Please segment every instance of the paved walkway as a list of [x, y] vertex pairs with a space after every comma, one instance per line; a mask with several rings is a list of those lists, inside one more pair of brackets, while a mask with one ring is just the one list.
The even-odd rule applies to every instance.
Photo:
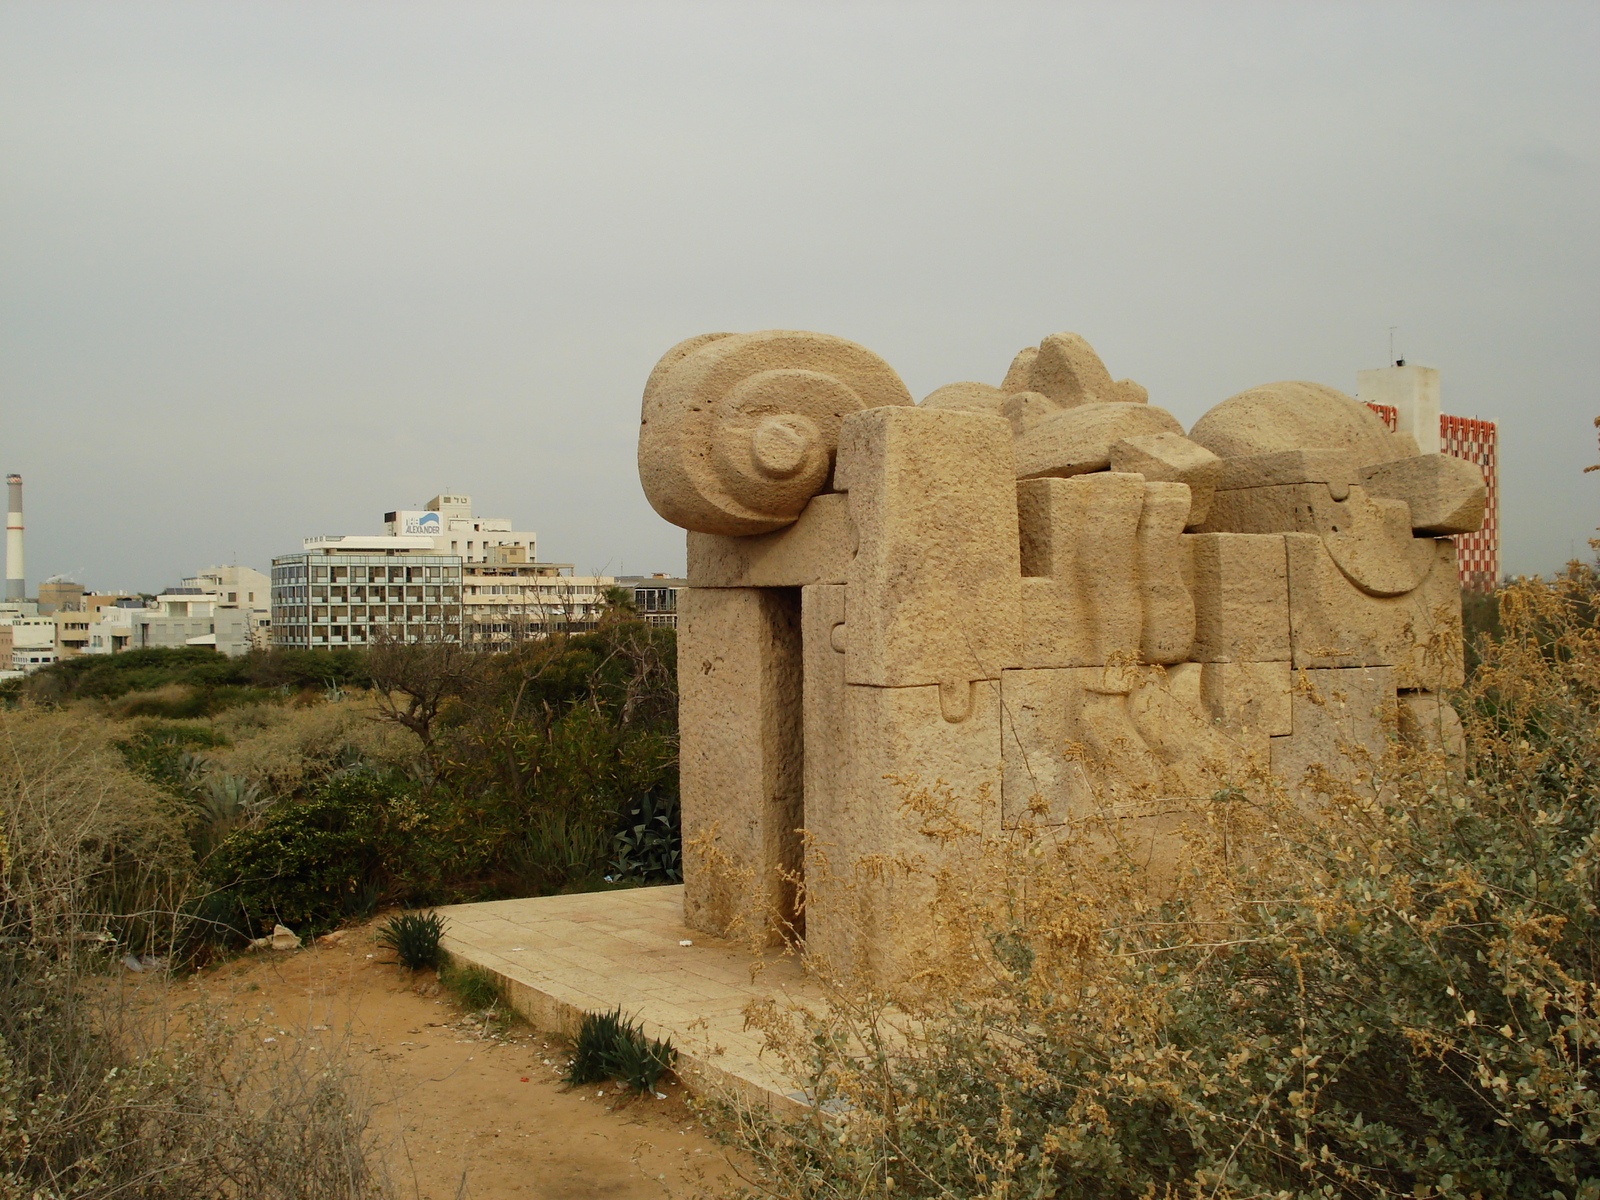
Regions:
[[789, 1106], [802, 1098], [794, 1082], [783, 1077], [769, 1057], [762, 1057], [760, 1035], [744, 1028], [743, 1009], [754, 999], [820, 1000], [821, 992], [792, 959], [770, 959], [760, 967], [744, 947], [691, 930], [682, 923], [683, 887], [679, 885], [451, 906], [437, 910], [449, 922], [442, 944], [456, 964], [478, 964], [501, 978], [510, 1004], [534, 1026], [573, 1035], [584, 1012], [608, 1011], [618, 1005], [652, 1037], [670, 1037], [679, 1051], [678, 1078], [700, 1094], [730, 1093], [748, 1102]]

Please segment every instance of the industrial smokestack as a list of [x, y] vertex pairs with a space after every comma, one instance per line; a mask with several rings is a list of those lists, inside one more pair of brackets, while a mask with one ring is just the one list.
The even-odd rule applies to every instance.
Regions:
[[20, 601], [26, 599], [23, 532], [22, 477], [14, 472], [7, 477], [9, 497], [7, 528], [6, 563], [6, 601]]

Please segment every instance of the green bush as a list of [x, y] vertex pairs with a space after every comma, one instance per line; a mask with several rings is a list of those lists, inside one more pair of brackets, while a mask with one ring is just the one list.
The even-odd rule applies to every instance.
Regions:
[[455, 967], [447, 965], [441, 969], [439, 976], [441, 984], [450, 991], [462, 1006], [473, 1011], [481, 1011], [493, 1008], [503, 1000], [500, 980], [494, 973], [483, 967], [472, 964], [464, 967]]
[[392, 847], [390, 809], [403, 790], [372, 773], [355, 772], [334, 777], [317, 786], [305, 799], [280, 802], [265, 811], [255, 824], [238, 829], [220, 844], [203, 866], [202, 876], [211, 886], [227, 892], [252, 925], [259, 930], [280, 922], [303, 934], [329, 930], [345, 918], [365, 915], [375, 907], [392, 877], [385, 865]]
[[201, 767], [194, 751], [228, 747], [228, 738], [207, 726], [149, 721], [143, 724], [131, 735], [117, 741], [116, 746], [130, 768], [176, 795], [187, 796], [198, 779]]
[[272, 650], [256, 651], [241, 657], [229, 657], [203, 647], [133, 649], [114, 655], [80, 655], [46, 667], [18, 684], [17, 691], [34, 699], [58, 703], [75, 699], [111, 700], [136, 692], [150, 692], [176, 685], [189, 688], [211, 699], [190, 701], [195, 705], [206, 704], [206, 712], [171, 713], [152, 710], [135, 715], [166, 716], [184, 719], [220, 710], [218, 706], [241, 702], [233, 693], [266, 689], [365, 688], [371, 684], [365, 651], [347, 648], [313, 651]]
[[49, 666], [29, 678], [28, 693], [50, 692], [53, 699], [99, 698], [112, 699], [133, 692], [151, 691], [172, 685], [206, 689], [247, 684], [244, 659], [227, 657], [205, 647], [187, 647], [172, 649], [136, 649], [113, 655], [80, 655]]
[[[474, 835], [485, 852], [480, 869], [484, 894], [529, 895], [601, 886], [605, 874], [621, 874], [667, 879], [677, 838], [668, 809], [677, 790], [677, 736], [673, 630], [619, 621], [591, 634], [530, 644], [510, 654], [485, 656], [454, 699], [441, 706], [434, 733], [440, 784], [478, 815]], [[626, 815], [636, 797], [649, 794], [668, 827], [647, 814], [630, 821]]]

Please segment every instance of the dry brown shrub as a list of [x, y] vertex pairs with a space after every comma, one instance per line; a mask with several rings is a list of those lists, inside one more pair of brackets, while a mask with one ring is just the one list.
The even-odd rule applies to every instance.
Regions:
[[352, 756], [380, 769], [391, 767], [409, 769], [418, 759], [417, 741], [404, 730], [379, 719], [377, 706], [370, 698], [360, 696], [305, 708], [237, 709], [218, 716], [212, 725], [234, 744], [206, 754], [218, 771], [257, 781], [270, 795], [289, 796], [302, 789], [306, 783], [344, 759]]

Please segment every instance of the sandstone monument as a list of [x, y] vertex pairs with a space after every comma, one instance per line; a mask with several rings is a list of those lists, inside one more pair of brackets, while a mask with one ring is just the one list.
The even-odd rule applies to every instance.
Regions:
[[1370, 762], [1404, 726], [1450, 739], [1453, 714], [1436, 694], [1460, 682], [1460, 599], [1451, 535], [1478, 528], [1485, 484], [1472, 464], [1419, 450], [1355, 399], [1313, 382], [1270, 383], [1222, 401], [1187, 431], [1135, 382], [1114, 379], [1082, 337], [1058, 333], [1019, 353], [999, 386], [966, 381], [939, 388], [917, 405], [889, 365], [861, 346], [826, 334], [771, 331], [698, 336], [667, 351], [645, 386], [639, 453], [641, 483], [659, 514], [688, 530], [688, 590], [680, 600], [681, 769], [687, 924], [715, 934], [750, 929], [773, 942], [796, 941], [836, 969], [891, 975], [916, 952], [927, 877], [902, 868], [939, 853], [904, 801], [909, 788], [937, 788], [973, 807], [986, 830], [1093, 817], [1157, 854], [1184, 805], [1251, 771], [1270, 771], [1304, 795], [1338, 777], [1361, 787]]

